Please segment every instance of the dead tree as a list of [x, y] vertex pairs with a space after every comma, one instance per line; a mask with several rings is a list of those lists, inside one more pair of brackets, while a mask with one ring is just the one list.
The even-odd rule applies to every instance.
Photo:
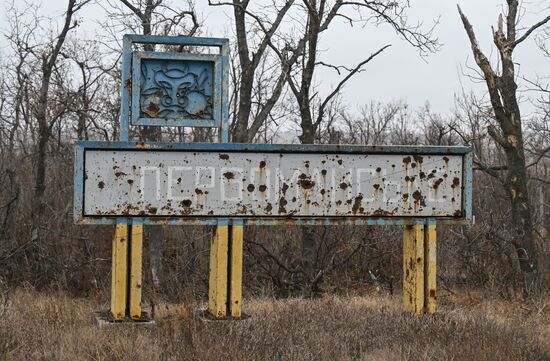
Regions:
[[39, 227], [38, 222], [44, 211], [44, 203], [43, 199], [46, 189], [46, 171], [47, 147], [51, 132], [52, 123], [48, 118], [48, 112], [51, 80], [54, 69], [60, 53], [67, 36], [70, 31], [78, 26], [78, 22], [73, 20], [74, 14], [90, 1], [85, 1], [69, 0], [63, 26], [61, 30], [53, 42], [51, 47], [46, 47], [40, 55], [41, 61], [40, 73], [41, 77], [36, 104], [34, 108], [34, 116], [38, 125], [38, 141], [36, 153], [35, 178], [35, 185], [32, 209], [32, 221], [33, 225], [32, 234], [32, 239], [37, 239]]
[[[284, 87], [289, 64], [282, 64], [271, 85], [270, 95], [256, 106], [258, 110], [250, 123], [254, 106], [253, 91], [262, 63], [268, 55], [269, 48], [274, 46], [274, 38], [285, 17], [293, 4], [295, 0], [284, 0], [279, 8], [273, 3], [272, 8], [275, 15], [272, 21], [267, 20], [263, 17], [249, 8], [249, 0], [234, 0], [230, 2], [213, 2], [209, 0], [209, 6], [232, 6], [235, 20], [235, 28], [238, 62], [238, 79], [235, 83], [235, 91], [234, 100], [237, 104], [232, 126], [232, 141], [237, 142], [251, 142], [265, 123], [279, 99]], [[251, 19], [256, 28], [247, 23], [247, 19]], [[252, 42], [258, 42], [252, 50]]]
[[101, 95], [107, 91], [104, 88], [108, 85], [107, 82], [112, 82], [109, 76], [116, 64], [108, 66], [104, 65], [98, 42], [79, 39], [71, 39], [66, 48], [60, 55], [75, 63], [77, 71], [76, 76], [79, 76], [80, 80], [78, 87], [74, 89], [69, 86], [72, 84], [61, 84], [61, 86], [67, 85], [66, 93], [75, 100], [70, 105], [70, 112], [75, 114], [76, 122], [76, 135], [79, 140], [90, 138], [90, 133], [98, 132], [103, 139], [108, 140], [110, 137], [106, 122], [100, 114], [102, 108], [106, 106], [104, 99], [101, 99]]
[[[379, 145], [388, 144], [392, 128], [396, 123], [400, 115], [407, 110], [408, 106], [406, 102], [400, 100], [385, 104], [380, 102], [372, 101], [368, 104], [362, 105], [359, 109], [359, 114], [355, 115], [345, 111], [341, 112], [341, 119], [343, 124], [344, 134], [344, 142], [350, 144], [358, 144]], [[406, 144], [400, 142], [397, 144]]]
[[[320, 60], [318, 50], [321, 34], [327, 30], [334, 19], [341, 16], [352, 24], [357, 21], [370, 21], [365, 19], [373, 19], [376, 25], [383, 23], [387, 23], [408, 42], [423, 52], [435, 51], [438, 46], [438, 40], [432, 37], [433, 28], [426, 31], [422, 31], [422, 24], [411, 25], [406, 22], [405, 10], [409, 7], [408, 1], [379, 2], [367, 1], [351, 1], [337, 0], [333, 2], [325, 0], [302, 0], [306, 21], [303, 36], [292, 49], [293, 54], [298, 57], [299, 68], [294, 68], [287, 78], [288, 84], [297, 101], [302, 133], [299, 137], [301, 144], [314, 143], [316, 135], [325, 116], [326, 108], [334, 96], [338, 94], [350, 79], [364, 70], [364, 66], [388, 48], [389, 44], [378, 49], [365, 59], [353, 67], [338, 66], [331, 64], [327, 64]], [[341, 80], [331, 92], [322, 100], [311, 91], [315, 72], [318, 66], [327, 66], [345, 74]], [[354, 19], [344, 11], [351, 8], [360, 18]]]
[[536, 30], [550, 22], [550, 15], [528, 28], [520, 36], [518, 26], [521, 10], [518, 0], [507, 0], [507, 15], [500, 14], [498, 20], [496, 29], [492, 29], [493, 40], [499, 53], [500, 69], [492, 64], [480, 47], [474, 29], [465, 14], [457, 7], [470, 43], [475, 62], [481, 71], [487, 87], [494, 117], [496, 124], [488, 125], [488, 132], [497, 145], [501, 147], [505, 154], [506, 164], [496, 167], [483, 164], [478, 164], [480, 168], [500, 179], [509, 197], [511, 208], [512, 227], [511, 234], [513, 238], [512, 242], [516, 251], [523, 276], [523, 293], [526, 298], [532, 296], [542, 290], [541, 277], [539, 270], [539, 250], [534, 236], [533, 221], [533, 209], [529, 199], [527, 163], [525, 158], [524, 137], [521, 111], [518, 101], [518, 85], [516, 81], [516, 72], [514, 60], [514, 52], [518, 46], [531, 36]]

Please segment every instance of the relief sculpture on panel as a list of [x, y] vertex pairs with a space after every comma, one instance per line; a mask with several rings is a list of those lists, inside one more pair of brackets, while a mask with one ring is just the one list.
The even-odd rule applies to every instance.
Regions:
[[179, 118], [196, 119], [213, 119], [213, 80], [214, 66], [212, 62], [202, 61], [190, 61], [155, 59], [143, 59], [141, 66], [140, 105], [140, 118], [152, 118], [175, 119]]

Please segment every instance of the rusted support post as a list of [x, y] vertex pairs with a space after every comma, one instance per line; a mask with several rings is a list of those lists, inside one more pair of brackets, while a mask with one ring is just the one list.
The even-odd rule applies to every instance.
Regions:
[[424, 264], [425, 275], [424, 290], [425, 288], [424, 294], [425, 312], [432, 314], [436, 312], [437, 304], [437, 290], [436, 286], [437, 272], [437, 230], [436, 223], [430, 221], [425, 227], [424, 238], [425, 266]]
[[217, 318], [225, 318], [227, 314], [228, 278], [228, 265], [229, 225], [227, 220], [219, 220], [215, 233], [210, 246], [209, 291], [208, 310], [210, 314]]
[[403, 300], [405, 310], [417, 314], [423, 313], [424, 304], [424, 224], [405, 225], [403, 236]]
[[131, 319], [138, 320], [142, 318], [142, 311], [141, 307], [142, 295], [142, 261], [143, 239], [143, 224], [131, 224], [129, 251], [130, 249], [130, 262], [129, 269], [130, 273], [129, 292], [128, 291], [129, 299], [129, 315]]
[[242, 314], [242, 292], [243, 248], [243, 240], [244, 228], [242, 220], [235, 220], [230, 227], [231, 242], [230, 247], [230, 266], [229, 270], [230, 276], [230, 302], [229, 304], [231, 317], [236, 318], [240, 318]]
[[243, 254], [243, 237], [244, 229], [242, 220], [233, 220], [231, 225], [227, 220], [220, 220], [217, 225], [215, 234], [211, 242], [210, 257], [209, 292], [208, 311], [213, 317], [221, 319], [227, 317], [236, 318], [240, 318], [242, 314], [242, 276]]
[[131, 319], [138, 320], [142, 319], [141, 301], [142, 299], [142, 259], [143, 237], [143, 225], [139, 224], [130, 225], [126, 224], [117, 224], [112, 246], [112, 275], [111, 298], [111, 312], [112, 316], [115, 321], [123, 321], [128, 315]]
[[127, 299], [128, 263], [127, 265], [128, 253], [128, 239], [129, 233], [127, 224], [117, 224], [112, 244], [112, 271], [111, 294], [111, 309], [110, 309], [113, 319], [119, 321], [124, 319], [126, 315]]
[[426, 225], [422, 224], [406, 225], [404, 229], [403, 238], [403, 301], [405, 310], [416, 314], [427, 313], [435, 313], [437, 306], [436, 284], [437, 270], [437, 250], [436, 243], [437, 231], [435, 221], [429, 220]]

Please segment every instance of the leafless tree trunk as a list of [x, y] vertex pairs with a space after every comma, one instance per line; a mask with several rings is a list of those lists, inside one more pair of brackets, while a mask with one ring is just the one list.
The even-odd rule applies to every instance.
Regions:
[[[232, 141], [243, 143], [252, 141], [261, 127], [266, 121], [280, 97], [284, 87], [289, 64], [282, 64], [281, 69], [274, 82], [273, 88], [269, 97], [259, 105], [260, 109], [249, 126], [253, 105], [253, 91], [260, 64], [267, 55], [268, 47], [276, 47], [272, 42], [273, 38], [295, 0], [285, 0], [280, 8], [274, 6], [276, 15], [271, 24], [266, 24], [262, 18], [248, 9], [249, 0], [234, 0], [230, 2], [213, 2], [209, 0], [210, 6], [217, 6], [228, 5], [233, 6], [235, 21], [236, 38], [240, 72], [234, 101], [238, 103], [232, 131]], [[262, 34], [255, 49], [250, 51], [249, 39], [256, 33], [247, 26], [247, 17], [252, 18], [260, 28]]]
[[529, 198], [527, 166], [525, 156], [521, 113], [518, 101], [515, 65], [513, 56], [515, 48], [525, 40], [537, 29], [550, 21], [550, 15], [527, 30], [519, 37], [516, 30], [520, 9], [518, 0], [507, 0], [507, 9], [506, 20], [500, 14], [496, 30], [493, 28], [493, 39], [500, 56], [500, 74], [493, 66], [480, 48], [473, 28], [465, 14], [458, 8], [462, 21], [470, 42], [475, 61], [482, 72], [486, 83], [497, 126], [489, 125], [488, 132], [493, 140], [502, 148], [506, 156], [506, 165], [500, 168], [507, 171], [503, 177], [497, 171], [486, 165], [480, 165], [482, 169], [492, 173], [501, 179], [509, 197], [511, 205], [513, 229], [511, 233], [523, 276], [523, 292], [525, 297], [529, 297], [541, 291], [541, 276], [539, 272], [539, 254], [533, 231], [533, 213]]
[[48, 101], [50, 85], [52, 74], [62, 47], [65, 41], [67, 34], [79, 24], [75, 21], [73, 22], [73, 15], [85, 5], [88, 1], [77, 2], [77, 0], [69, 0], [66, 13], [63, 27], [56, 39], [51, 49], [45, 50], [41, 55], [41, 80], [37, 103], [34, 111], [36, 120], [38, 124], [38, 133], [37, 156], [35, 168], [36, 172], [35, 186], [32, 209], [32, 221], [33, 225], [32, 234], [33, 239], [38, 239], [39, 221], [44, 211], [44, 203], [43, 199], [46, 188], [46, 169], [47, 147], [50, 138], [52, 125], [48, 120]]

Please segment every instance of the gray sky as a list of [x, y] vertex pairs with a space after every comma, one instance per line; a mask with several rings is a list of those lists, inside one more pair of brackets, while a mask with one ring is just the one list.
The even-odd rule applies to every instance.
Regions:
[[[422, 59], [416, 50], [395, 35], [389, 26], [363, 28], [359, 25], [352, 28], [343, 20], [335, 21], [323, 36], [321, 45], [323, 61], [341, 65], [353, 66], [385, 44], [392, 44], [391, 48], [367, 65], [366, 71], [357, 75], [344, 89], [344, 100], [352, 110], [357, 106], [373, 100], [387, 102], [396, 99], [404, 99], [415, 109], [429, 101], [435, 111], [446, 113], [453, 107], [453, 96], [463, 86], [466, 91], [472, 89], [482, 94], [484, 87], [463, 76], [462, 72], [468, 72], [466, 65], [474, 66], [469, 44], [458, 15], [455, 1], [441, 0], [413, 0], [409, 16], [412, 21], [421, 20], [430, 26], [434, 18], [441, 20], [435, 34], [444, 45], [439, 52]], [[474, 26], [483, 49], [493, 58], [491, 28], [496, 22], [503, 0], [461, 0], [460, 5]], [[196, 0], [199, 16], [203, 18], [208, 36], [223, 36], [232, 32], [231, 11], [230, 7], [209, 7], [206, 0]], [[518, 49], [516, 59], [520, 65], [521, 74], [530, 77], [537, 75], [550, 75], [550, 59], [543, 58], [533, 39], [529, 39]], [[99, 27], [93, 21], [104, 16], [100, 6], [93, 5], [79, 15], [86, 19], [78, 31], [86, 37], [92, 37]], [[328, 93], [339, 79], [334, 70], [320, 69], [317, 79], [322, 92]], [[60, 15], [66, 6], [66, 0], [43, 0], [44, 15]], [[534, 4], [524, 16], [523, 25], [530, 25], [549, 12], [540, 13], [544, 6]], [[526, 103], [524, 107], [524, 114], [533, 108]], [[3, 18], [1, 23], [4, 27], [6, 23]], [[3, 38], [0, 44], [6, 44]]]

